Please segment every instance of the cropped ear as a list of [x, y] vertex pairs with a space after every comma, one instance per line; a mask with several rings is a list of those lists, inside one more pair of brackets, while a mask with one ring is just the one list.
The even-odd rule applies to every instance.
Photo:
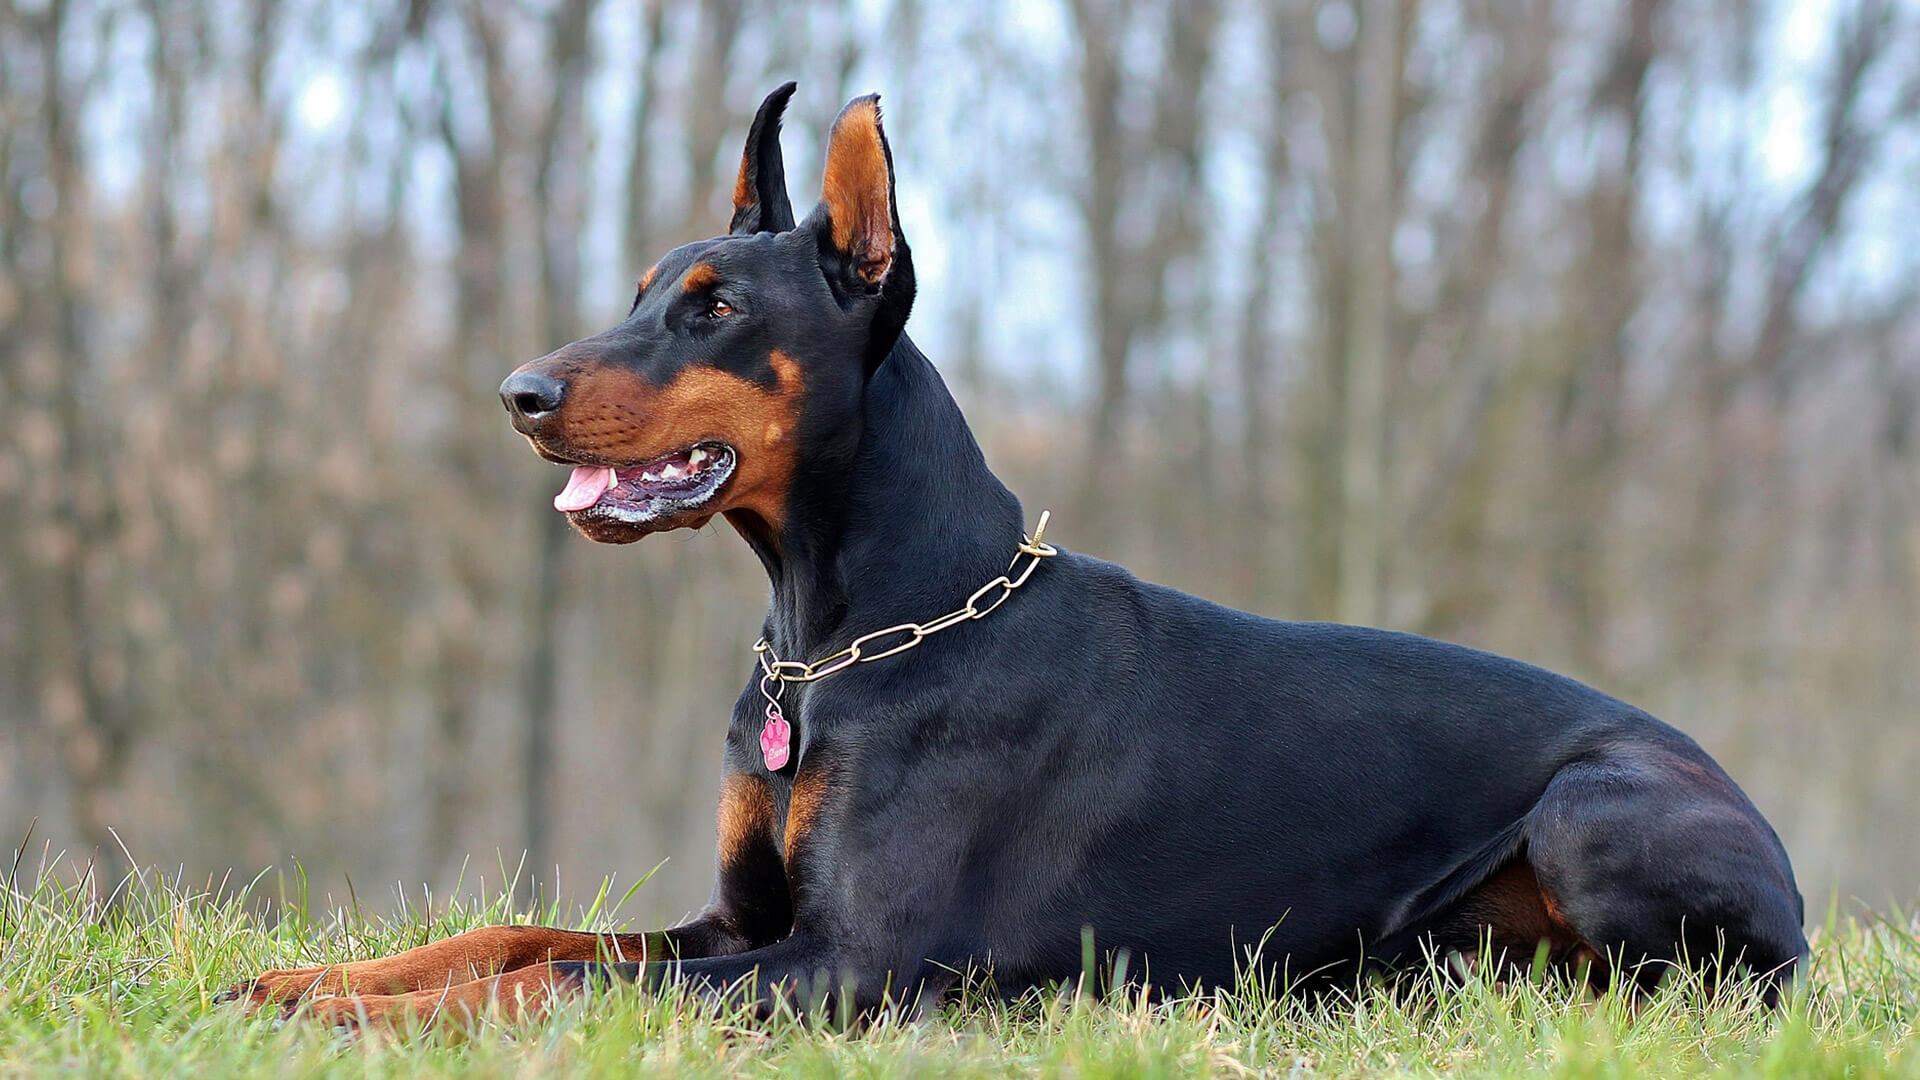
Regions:
[[890, 149], [882, 129], [878, 94], [853, 99], [843, 110], [832, 129], [827, 150], [821, 207], [815, 214], [825, 213], [825, 238], [832, 251], [844, 259], [845, 270], [871, 290], [881, 287], [895, 267], [897, 245], [902, 246], [894, 193], [894, 175]]
[[779, 138], [782, 114], [796, 87], [796, 82], [787, 81], [763, 99], [750, 127], [733, 195], [734, 210], [728, 232], [733, 235], [748, 235], [759, 232], [780, 232], [792, 229], [795, 223], [787, 189]]

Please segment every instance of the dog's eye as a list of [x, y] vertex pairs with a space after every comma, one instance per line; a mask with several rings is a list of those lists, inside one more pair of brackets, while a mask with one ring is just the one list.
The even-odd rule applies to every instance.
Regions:
[[716, 299], [711, 303], [706, 312], [706, 316], [711, 319], [719, 319], [724, 318], [732, 314], [734, 310], [730, 304], [723, 300]]

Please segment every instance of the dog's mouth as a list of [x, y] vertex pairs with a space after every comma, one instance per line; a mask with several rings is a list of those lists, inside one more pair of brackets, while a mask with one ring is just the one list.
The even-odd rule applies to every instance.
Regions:
[[737, 459], [732, 447], [716, 442], [702, 442], [640, 464], [628, 466], [575, 465], [563, 490], [554, 499], [554, 506], [577, 524], [599, 523], [633, 525], [653, 524], [708, 503], [734, 473]]

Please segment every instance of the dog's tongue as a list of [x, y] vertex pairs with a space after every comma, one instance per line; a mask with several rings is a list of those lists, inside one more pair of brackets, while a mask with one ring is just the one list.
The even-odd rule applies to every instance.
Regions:
[[564, 512], [573, 512], [583, 510], [595, 505], [605, 491], [617, 483], [617, 476], [613, 467], [575, 466], [563, 491], [555, 496], [553, 502], [555, 509]]

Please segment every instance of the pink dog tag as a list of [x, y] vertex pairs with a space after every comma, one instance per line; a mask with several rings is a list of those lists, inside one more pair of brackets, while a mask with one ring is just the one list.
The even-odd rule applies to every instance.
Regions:
[[769, 703], [766, 712], [767, 720], [760, 735], [760, 743], [766, 768], [770, 771], [779, 771], [789, 762], [791, 729], [775, 705]]

